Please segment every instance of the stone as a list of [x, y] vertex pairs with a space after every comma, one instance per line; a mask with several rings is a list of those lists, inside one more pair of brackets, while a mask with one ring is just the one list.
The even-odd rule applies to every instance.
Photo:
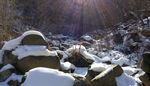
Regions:
[[89, 84], [85, 79], [82, 78], [84, 77], [74, 76], [75, 79], [74, 84], [73, 86], [91, 86], [90, 82]]
[[143, 29], [141, 33], [143, 36], [150, 37], [150, 30], [145, 29], [144, 30]]
[[118, 33], [114, 35], [114, 42], [117, 44], [122, 44], [123, 42], [123, 35], [122, 37], [120, 33]]
[[101, 73], [91, 80], [91, 82], [92, 86], [117, 86], [115, 78], [116, 77], [120, 76], [123, 72], [123, 69], [118, 65], [114, 65], [112, 66], [111, 66]]
[[150, 74], [148, 74], [144, 72], [139, 76], [141, 77], [139, 77], [142, 82], [145, 86], [150, 86]]
[[2, 82], [8, 79], [14, 71], [14, 69], [7, 69], [9, 70], [5, 70], [1, 72], [0, 73], [0, 82]]
[[131, 37], [129, 38], [132, 38], [134, 42], [141, 42], [140, 37], [138, 33], [131, 33]]
[[150, 73], [150, 52], [145, 52], [144, 54], [143, 52], [142, 58], [143, 56], [142, 60], [143, 59], [141, 63], [141, 69], [145, 72]]
[[21, 44], [22, 45], [44, 45], [48, 46], [48, 44], [44, 38], [42, 36], [34, 34], [31, 34], [26, 36], [22, 39]]
[[18, 59], [17, 56], [13, 55], [12, 52], [13, 51], [5, 50], [3, 55], [3, 59], [2, 60], [3, 64], [12, 64], [16, 63]]
[[96, 72], [92, 70], [88, 70], [88, 72], [86, 76], [86, 80], [89, 82], [95, 77], [100, 74], [100, 72]]
[[17, 61], [17, 63], [15, 65], [16, 68], [23, 73], [27, 72], [31, 69], [32, 69], [36, 67], [44, 67], [56, 69], [60, 69], [60, 64], [59, 57], [57, 56], [26, 56], [28, 57], [24, 57], [23, 59]]

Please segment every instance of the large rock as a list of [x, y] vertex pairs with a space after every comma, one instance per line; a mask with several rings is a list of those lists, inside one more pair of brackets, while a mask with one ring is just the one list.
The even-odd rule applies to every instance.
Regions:
[[118, 65], [114, 65], [112, 66], [111, 66], [107, 69], [98, 75], [93, 79], [91, 81], [92, 86], [117, 86], [116, 83], [115, 77], [116, 77], [120, 76], [123, 72], [122, 68]]
[[150, 73], [150, 52], [145, 52], [143, 55], [143, 60], [141, 64], [141, 68], [144, 69], [142, 70], [148, 73]]
[[139, 77], [143, 84], [147, 86], [150, 86], [150, 74], [148, 74], [144, 72], [139, 76], [141, 77]]
[[60, 69], [60, 62], [58, 56], [28, 56], [18, 61], [17, 62], [15, 65], [17, 69], [24, 73], [30, 70], [31, 69], [38, 67], [44, 67], [56, 69]]
[[3, 55], [3, 59], [2, 60], [3, 64], [12, 64], [16, 63], [18, 59], [17, 56], [13, 55], [12, 52], [13, 51], [5, 50]]
[[141, 30], [143, 31], [141, 32], [143, 36], [150, 37], [150, 30], [144, 29], [145, 30]]
[[47, 47], [48, 44], [44, 38], [42, 36], [34, 34], [31, 34], [26, 36], [22, 39], [21, 44], [22, 45], [46, 45]]

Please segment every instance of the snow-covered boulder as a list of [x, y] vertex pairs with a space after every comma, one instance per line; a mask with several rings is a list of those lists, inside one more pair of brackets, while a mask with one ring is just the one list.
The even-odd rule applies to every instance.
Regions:
[[115, 77], [116, 77], [120, 76], [123, 72], [122, 68], [118, 65], [113, 65], [109, 67], [104, 71], [91, 80], [91, 82], [92, 86], [116, 86], [116, 82]]
[[12, 53], [13, 55], [17, 56], [18, 59], [15, 66], [16, 67], [21, 71], [24, 72], [26, 72], [33, 68], [38, 67], [45, 67], [57, 69], [60, 69], [60, 63], [59, 58], [56, 51], [50, 51], [45, 47], [47, 46], [37, 46], [39, 45], [34, 46], [24, 45], [25, 46], [20, 46], [15, 49]]
[[102, 63], [94, 63], [91, 65], [90, 66], [88, 70], [88, 72], [86, 76], [86, 80], [90, 81], [91, 80], [98, 75], [103, 71], [109, 67], [109, 65]]
[[59, 54], [63, 55], [63, 56], [62, 60], [71, 62], [72, 63], [76, 66], [79, 67], [88, 67], [91, 63], [96, 62], [101, 62], [101, 59], [95, 55], [88, 53], [86, 49], [83, 45], [73, 45], [72, 47], [63, 52], [58, 51]]
[[12, 50], [16, 48], [17, 46], [22, 45], [46, 45], [47, 46], [46, 38], [44, 36], [41, 32], [33, 30], [29, 30], [31, 31], [27, 31], [17, 38], [11, 40], [5, 43], [3, 47], [2, 46], [2, 50]]
[[35, 68], [30, 70], [26, 79], [22, 86], [73, 86], [75, 79], [74, 77], [69, 74], [65, 73], [62, 72], [57, 70], [46, 68], [38, 67], [40, 68]]

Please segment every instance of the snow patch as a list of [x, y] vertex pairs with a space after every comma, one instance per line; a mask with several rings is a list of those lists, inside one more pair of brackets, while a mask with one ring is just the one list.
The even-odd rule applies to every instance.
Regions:
[[60, 71], [52, 69], [39, 67], [37, 68], [35, 68], [30, 70], [26, 80], [25, 81], [23, 85], [24, 86], [73, 86], [75, 80], [76, 79], [69, 74], [65, 73], [64, 73]]
[[60, 62], [61, 64], [61, 69], [64, 70], [75, 69], [76, 67], [72, 64], [69, 62]]
[[76, 75], [78, 75], [84, 77], [87, 75], [88, 68], [86, 67], [77, 67], [79, 68], [75, 68], [75, 70], [73, 74]]
[[89, 70], [92, 70], [96, 72], [101, 72], [105, 70], [105, 69], [109, 67], [109, 65], [102, 63], [93, 63], [90, 68]]
[[9, 69], [13, 69], [15, 67], [10, 64], [8, 64], [4, 66], [0, 69], [0, 72], [2, 72]]
[[24, 46], [20, 46], [13, 51], [12, 54], [16, 55], [16, 57], [17, 55], [19, 60], [24, 58], [25, 57], [32, 55], [33, 56], [57, 56], [57, 52], [55, 51], [48, 51], [50, 50], [46, 49], [46, 46], [36, 46], [38, 45], [34, 46], [31, 46], [27, 45], [29, 46], [26, 45]]
[[116, 78], [117, 86], [138, 86], [137, 82], [136, 81], [133, 77], [130, 76], [125, 73], [124, 72], [121, 76], [117, 77]]

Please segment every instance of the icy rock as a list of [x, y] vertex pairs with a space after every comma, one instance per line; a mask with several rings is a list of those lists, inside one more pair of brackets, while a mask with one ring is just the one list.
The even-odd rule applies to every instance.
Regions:
[[119, 76], [115, 78], [117, 83], [117, 86], [139, 86], [135, 79], [134, 78], [130, 76], [125, 73], [124, 73]]

